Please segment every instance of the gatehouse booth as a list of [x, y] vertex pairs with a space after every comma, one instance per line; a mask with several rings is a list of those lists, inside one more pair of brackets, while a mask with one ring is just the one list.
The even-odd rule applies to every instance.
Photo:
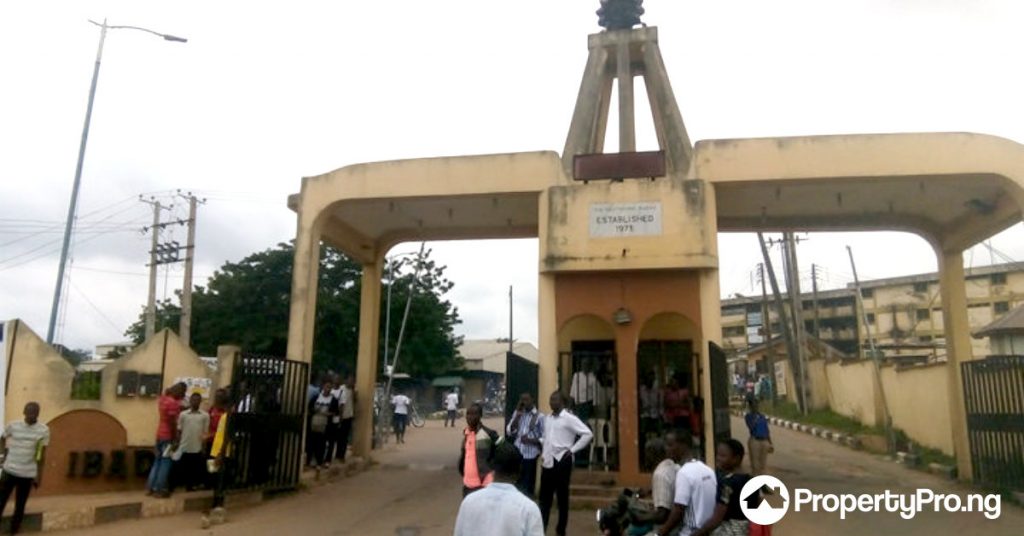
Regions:
[[[548, 394], [559, 388], [574, 397], [577, 411], [598, 434], [590, 461], [616, 473], [621, 485], [649, 484], [641, 455], [645, 439], [669, 426], [691, 429], [710, 460], [715, 436], [747, 437], [745, 431], [729, 431], [725, 356], [717, 348], [721, 338], [717, 237], [720, 231], [904, 230], [919, 234], [934, 245], [940, 264], [944, 326], [952, 376], [950, 411], [961, 477], [971, 476], [959, 363], [972, 358], [963, 279], [962, 250], [1020, 221], [1024, 199], [1024, 147], [1005, 139], [969, 134], [862, 135], [690, 142], [659, 51], [657, 27], [606, 30], [589, 37], [589, 54], [564, 151], [431, 158], [357, 164], [302, 180], [301, 192], [288, 199], [298, 217], [287, 357], [308, 362], [312, 355], [320, 246], [329, 243], [363, 265], [356, 393], [373, 393], [378, 367], [378, 339], [383, 258], [393, 246], [406, 241], [537, 237], [538, 243], [539, 400], [546, 411]], [[660, 150], [636, 152], [633, 82], [646, 90]], [[372, 405], [357, 405], [354, 447], [358, 455], [371, 455]], [[602, 154], [612, 91], [617, 84], [619, 153]], [[645, 395], [653, 387], [672, 391], [670, 408], [652, 406]]]

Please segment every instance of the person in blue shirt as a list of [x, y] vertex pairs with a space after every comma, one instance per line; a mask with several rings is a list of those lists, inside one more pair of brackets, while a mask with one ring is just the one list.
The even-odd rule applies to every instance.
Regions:
[[747, 397], [748, 411], [744, 419], [750, 435], [748, 443], [749, 456], [752, 476], [764, 475], [766, 471], [767, 454], [774, 452], [767, 417], [758, 410], [758, 404], [755, 397]]
[[511, 421], [506, 428], [507, 437], [513, 440], [522, 457], [521, 473], [516, 485], [526, 496], [533, 498], [536, 487], [537, 462], [542, 450], [543, 423], [544, 415], [540, 413], [534, 404], [533, 398], [530, 393], [522, 393], [518, 407]]

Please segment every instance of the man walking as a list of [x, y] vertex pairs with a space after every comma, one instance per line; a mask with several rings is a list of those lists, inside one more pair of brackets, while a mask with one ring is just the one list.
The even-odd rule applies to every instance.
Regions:
[[520, 454], [509, 442], [501, 441], [495, 448], [493, 463], [494, 482], [485, 488], [464, 498], [459, 510], [455, 525], [454, 536], [543, 536], [544, 532], [541, 515], [537, 505], [517, 490], [511, 483], [520, 475]]
[[18, 533], [24, 516], [25, 508], [32, 487], [39, 488], [45, 462], [45, 450], [49, 443], [50, 433], [46, 425], [38, 422], [40, 407], [37, 402], [29, 402], [23, 409], [24, 420], [9, 423], [0, 438], [0, 451], [4, 456], [2, 477], [0, 477], [0, 514], [3, 513], [11, 493], [15, 491], [15, 509], [10, 524], [11, 534]]
[[537, 461], [540, 455], [542, 447], [541, 439], [543, 435], [543, 423], [544, 417], [535, 406], [532, 396], [528, 393], [522, 393], [518, 407], [506, 430], [507, 436], [513, 440], [522, 458], [521, 472], [515, 486], [529, 498], [533, 498], [536, 488]]
[[391, 403], [393, 407], [393, 425], [397, 443], [401, 444], [404, 443], [404, 436], [408, 420], [409, 408], [411, 400], [400, 391], [396, 395], [392, 397]]
[[540, 495], [540, 506], [544, 528], [547, 528], [554, 495], [557, 494], [559, 515], [556, 531], [557, 536], [565, 536], [568, 521], [569, 499], [569, 489], [574, 455], [584, 449], [593, 438], [593, 433], [578, 417], [564, 410], [565, 400], [561, 392], [557, 391], [550, 396], [551, 415], [545, 417], [543, 430], [542, 467]]
[[751, 476], [757, 476], [765, 474], [766, 468], [767, 455], [774, 451], [770, 434], [767, 417], [758, 410], [757, 400], [753, 397], [747, 397], [748, 412], [745, 416], [745, 422], [750, 434], [748, 445], [751, 470]]
[[458, 416], [458, 412], [459, 396], [456, 390], [453, 388], [446, 396], [444, 401], [446, 410], [445, 427], [447, 427], [450, 420], [451, 427], [454, 427]]
[[169, 486], [168, 486], [170, 473], [174, 462], [171, 456], [171, 444], [177, 436], [178, 417], [182, 410], [181, 401], [186, 393], [187, 387], [185, 383], [179, 382], [166, 390], [158, 401], [159, 420], [156, 438], [155, 460], [151, 469], [147, 482], [147, 493], [158, 497], [165, 498], [170, 496]]
[[712, 516], [715, 510], [715, 503], [717, 483], [714, 471], [702, 462], [691, 455], [692, 437], [688, 431], [676, 432], [672, 447], [687, 460], [679, 469], [676, 476], [673, 508], [667, 520], [656, 532], [659, 536], [666, 536], [678, 534], [682, 536], [691, 536], [703, 526]]

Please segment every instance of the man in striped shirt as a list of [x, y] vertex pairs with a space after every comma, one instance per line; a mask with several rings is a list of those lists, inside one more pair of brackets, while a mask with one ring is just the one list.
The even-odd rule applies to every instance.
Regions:
[[539, 412], [530, 393], [522, 393], [517, 411], [507, 427], [506, 434], [513, 439], [522, 457], [519, 479], [516, 483], [516, 487], [528, 497], [533, 498], [536, 487], [537, 461], [541, 453], [542, 447], [541, 439], [543, 434], [544, 415]]
[[4, 453], [3, 473], [0, 479], [0, 513], [1, 515], [12, 492], [15, 492], [15, 509], [10, 525], [11, 535], [18, 532], [24, 516], [25, 508], [31, 488], [39, 486], [45, 461], [45, 450], [49, 443], [50, 433], [46, 425], [38, 422], [40, 407], [37, 402], [29, 402], [24, 409], [24, 420], [13, 422], [7, 425], [0, 440], [0, 451]]

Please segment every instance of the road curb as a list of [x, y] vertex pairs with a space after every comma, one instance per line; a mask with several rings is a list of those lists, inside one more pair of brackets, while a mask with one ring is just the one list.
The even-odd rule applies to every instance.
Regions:
[[[20, 532], [28, 533], [87, 528], [117, 521], [167, 516], [206, 510], [212, 506], [213, 496], [212, 491], [178, 493], [168, 498], [155, 498], [144, 496], [141, 489], [137, 500], [113, 500], [108, 504], [65, 508], [41, 512], [26, 512]], [[346, 464], [333, 466], [324, 471], [320, 470], [304, 473], [299, 484], [299, 489], [323, 485], [363, 472], [371, 466], [365, 459], [354, 458]], [[225, 498], [225, 506], [229, 509], [259, 504], [281, 494], [271, 492], [253, 491], [229, 493]], [[9, 516], [3, 516], [3, 526], [9, 526]]]
[[[860, 439], [855, 436], [817, 427], [799, 423], [776, 417], [768, 416], [769, 424], [803, 433], [839, 444], [854, 450], [860, 450], [862, 446]], [[903, 452], [898, 452], [895, 457], [887, 457], [893, 462], [913, 468], [920, 468], [920, 455]], [[956, 480], [957, 476], [956, 467], [934, 463], [927, 466], [927, 471], [950, 480]], [[745, 413], [741, 410], [733, 410], [732, 415], [743, 418]], [[1014, 493], [1023, 505], [1024, 503], [1024, 493]]]

